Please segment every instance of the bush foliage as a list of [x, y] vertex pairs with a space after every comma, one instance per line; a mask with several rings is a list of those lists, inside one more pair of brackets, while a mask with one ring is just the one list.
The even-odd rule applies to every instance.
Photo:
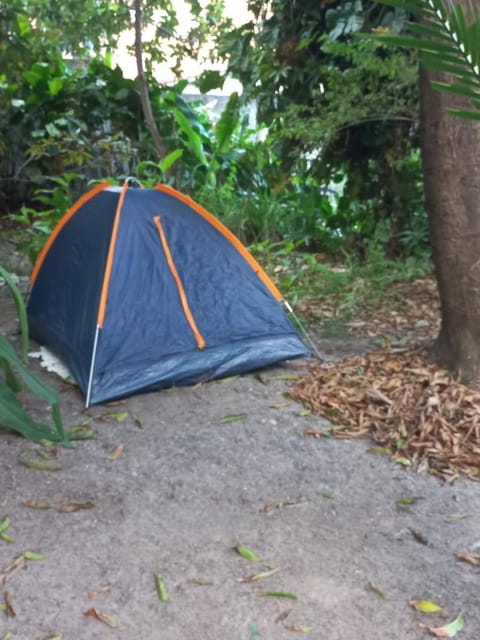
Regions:
[[[428, 232], [424, 207], [417, 135], [417, 57], [404, 49], [393, 49], [372, 38], [359, 39], [359, 32], [400, 31], [408, 15], [397, 8], [382, 7], [368, 0], [319, 4], [313, 0], [274, 0], [270, 3], [251, 1], [252, 22], [235, 28], [223, 17], [220, 3], [202, 6], [191, 0], [194, 25], [189, 43], [174, 34], [179, 22], [170, 4], [159, 0], [144, 3], [144, 18], [153, 24], [160, 14], [165, 46], [158, 39], [147, 42], [145, 56], [153, 114], [168, 153], [165, 158], [158, 158], [144, 122], [137, 84], [112, 65], [106, 46], [129, 26], [128, 4], [122, 1], [105, 3], [100, 12], [96, 2], [57, 4], [49, 0], [13, 0], [0, 17], [0, 207], [25, 228], [24, 246], [33, 259], [60, 216], [91, 182], [110, 177], [117, 181], [133, 175], [146, 185], [162, 180], [188, 193], [221, 218], [245, 243], [290, 241], [303, 249], [333, 253], [343, 250], [365, 253], [368, 240], [382, 227], [388, 254], [395, 257], [428, 252]], [[228, 72], [243, 83], [243, 95], [232, 94], [220, 118], [212, 116], [201, 103], [186, 100], [187, 84], [177, 64], [178, 82], [168, 87], [155, 81], [154, 62], [165, 58], [169, 48], [179, 61], [190, 45], [190, 54], [199, 55], [202, 43], [216, 41], [212, 56], [226, 60]], [[220, 88], [226, 74], [207, 69], [196, 82], [203, 92]], [[252, 99], [257, 105], [257, 126], [251, 126]], [[30, 20], [33, 8], [37, 19]]]

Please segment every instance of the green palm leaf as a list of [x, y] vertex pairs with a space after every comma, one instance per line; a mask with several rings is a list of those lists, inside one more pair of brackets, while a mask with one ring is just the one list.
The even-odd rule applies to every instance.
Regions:
[[[376, 0], [382, 4], [402, 9], [424, 19], [422, 23], [414, 22], [408, 23], [405, 34], [384, 33], [376, 35], [376, 39], [394, 45], [415, 49], [421, 53], [422, 64], [429, 69], [453, 75], [452, 82], [436, 82], [432, 85], [438, 90], [448, 92], [471, 99], [474, 109], [480, 109], [480, 8], [470, 1], [470, 8], [466, 14], [461, 4], [454, 4], [445, 0]], [[475, 111], [452, 109], [450, 113], [464, 118], [478, 119]]]
[[408, 28], [409, 32], [418, 34], [427, 38], [435, 38], [449, 42], [451, 41], [451, 38], [435, 25], [430, 25], [413, 22], [408, 22]]
[[470, 111], [450, 109], [447, 111], [452, 115], [454, 115], [462, 118], [480, 121], [480, 107], [478, 111]]
[[[423, 51], [444, 54], [458, 54], [458, 49], [449, 43], [449, 44], [435, 40], [431, 40], [399, 35], [391, 35], [388, 34], [379, 36], [380, 39], [390, 44], [408, 48], [412, 48]], [[463, 61], [463, 57], [459, 58]]]
[[469, 98], [474, 102], [480, 100], [480, 88], [476, 91], [462, 86], [458, 84], [452, 85], [447, 83], [435, 81], [431, 83], [433, 87], [440, 91], [448, 92], [453, 93], [458, 95], [462, 95]]

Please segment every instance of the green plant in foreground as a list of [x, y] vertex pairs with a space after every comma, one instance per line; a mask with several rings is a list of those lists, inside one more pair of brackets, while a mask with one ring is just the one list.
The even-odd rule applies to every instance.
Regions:
[[[68, 439], [63, 428], [57, 392], [52, 388], [46, 385], [30, 372], [27, 365], [28, 357], [28, 331], [27, 318], [25, 306], [21, 293], [8, 272], [0, 265], [0, 276], [4, 279], [12, 294], [16, 307], [21, 330], [23, 359], [19, 358], [14, 348], [4, 334], [0, 333], [0, 370], [4, 375], [4, 379], [0, 379], [0, 426], [6, 427], [13, 430], [34, 441], [47, 440], [68, 443]], [[54, 428], [31, 419], [26, 413], [17, 395], [26, 387], [51, 406]]]

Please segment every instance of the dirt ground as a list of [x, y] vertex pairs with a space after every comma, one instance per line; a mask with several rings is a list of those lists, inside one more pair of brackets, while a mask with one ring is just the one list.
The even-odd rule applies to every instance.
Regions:
[[[105, 640], [285, 640], [304, 636], [313, 640], [417, 640], [432, 637], [424, 626], [441, 627], [462, 612], [466, 624], [457, 637], [472, 640], [480, 638], [479, 568], [458, 560], [458, 553], [480, 554], [480, 485], [468, 480], [449, 485], [391, 463], [385, 456], [369, 453], [369, 440], [340, 441], [328, 436], [328, 425], [285, 397], [290, 377], [305, 370], [309, 362], [301, 361], [227, 381], [132, 397], [119, 406], [96, 406], [85, 413], [79, 392], [42, 369], [41, 376], [59, 388], [65, 424], [77, 425], [90, 416], [95, 439], [78, 442], [75, 449], [58, 449], [59, 472], [45, 471], [25, 467], [20, 460], [42, 460], [37, 453], [50, 450], [0, 430], [0, 521], [9, 516], [11, 542], [0, 539], [0, 575], [26, 550], [42, 554], [43, 560], [28, 560], [0, 586], [0, 604], [7, 598], [12, 609], [0, 612], [0, 638], [19, 640]], [[16, 326], [11, 307], [0, 290], [0, 329], [13, 336]], [[321, 342], [318, 347], [330, 357], [359, 345], [342, 342]], [[415, 611], [409, 602], [423, 599], [435, 601], [443, 610], [429, 615]], [[234, 550], [240, 544], [260, 557], [253, 563]], [[159, 600], [155, 578], [160, 574], [169, 600]], [[240, 579], [274, 569], [280, 571], [248, 583]], [[327, 436], [316, 439], [303, 434], [308, 429], [324, 430]], [[28, 501], [48, 503], [49, 509], [36, 509], [23, 505]], [[49, 412], [36, 406], [35, 416], [46, 419]], [[73, 502], [92, 507], [69, 511]], [[85, 612], [109, 615], [106, 622]]]

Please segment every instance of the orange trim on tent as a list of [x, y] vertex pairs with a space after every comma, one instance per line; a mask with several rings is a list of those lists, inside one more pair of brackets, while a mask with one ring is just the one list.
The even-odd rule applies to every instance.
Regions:
[[190, 309], [184, 287], [173, 260], [165, 233], [159, 216], [154, 216], [153, 221], [157, 228], [164, 251], [168, 266], [176, 283], [181, 302], [186, 318], [195, 337], [199, 351], [205, 347], [205, 341], [198, 328]]
[[100, 192], [112, 185], [108, 182], [104, 182], [97, 185], [81, 197], [77, 201], [65, 214], [60, 220], [46, 242], [39, 255], [36, 262], [30, 278], [30, 286], [33, 286], [47, 254], [59, 234], [65, 225], [82, 206]]
[[105, 315], [110, 281], [112, 270], [119, 225], [121, 212], [128, 187], [128, 183], [126, 180], [122, 187], [115, 214], [114, 223], [112, 229], [109, 248], [102, 287], [97, 320], [97, 325], [102, 329]]
[[283, 300], [283, 296], [260, 265], [233, 233], [211, 214], [188, 196], [185, 195], [171, 187], [160, 184], [156, 184], [155, 189], [166, 193], [180, 200], [189, 206], [209, 222], [233, 244], [269, 290], [275, 299], [279, 302]]

